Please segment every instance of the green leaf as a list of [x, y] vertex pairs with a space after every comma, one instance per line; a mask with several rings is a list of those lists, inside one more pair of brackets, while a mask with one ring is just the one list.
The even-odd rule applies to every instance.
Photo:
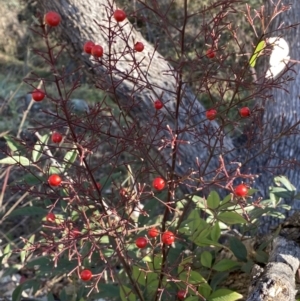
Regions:
[[216, 242], [205, 238], [203, 239], [194, 241], [196, 242], [193, 242], [199, 246], [212, 246], [223, 247], [223, 245], [218, 243], [219, 242]]
[[32, 174], [27, 174], [25, 175], [19, 179], [18, 178], [18, 182], [24, 182], [29, 185], [32, 186], [40, 184], [43, 182], [44, 182], [44, 178], [40, 176]]
[[32, 206], [30, 207], [25, 207], [16, 209], [9, 214], [8, 217], [17, 216], [21, 216], [19, 215], [26, 216], [31, 216], [42, 215], [46, 215], [48, 212], [49, 211], [45, 209], [40, 207]]
[[59, 168], [55, 166], [50, 166], [49, 171], [49, 175], [54, 174], [60, 174], [62, 172], [62, 168]]
[[7, 261], [12, 254], [11, 244], [9, 243], [8, 243], [3, 251], [3, 256], [1, 258], [1, 262], [4, 263], [2, 264], [7, 263]]
[[6, 164], [10, 165], [19, 164], [25, 166], [30, 166], [31, 163], [29, 159], [25, 157], [21, 156], [13, 156], [11, 157], [7, 157], [0, 160], [0, 164]]
[[146, 285], [146, 276], [147, 274], [138, 267], [137, 266], [133, 266], [133, 271], [132, 271], [133, 273], [132, 274], [135, 281], [141, 285], [144, 286]]
[[257, 59], [261, 54], [263, 50], [266, 46], [266, 44], [264, 40], [262, 41], [260, 41], [257, 45], [252, 56], [251, 57], [249, 63], [251, 67], [255, 67]]
[[199, 298], [196, 296], [190, 296], [190, 297], [183, 299], [186, 301], [199, 301]]
[[183, 227], [178, 230], [183, 233], [184, 233], [189, 236], [189, 239], [194, 242], [198, 239], [202, 232], [210, 226], [201, 218], [200, 217], [198, 210], [193, 210], [189, 215], [185, 222], [183, 223]]
[[199, 273], [195, 271], [185, 271], [181, 273], [180, 272], [179, 279], [183, 281], [188, 281], [189, 284], [200, 285], [198, 284], [206, 283], [206, 281], [204, 277]]
[[65, 155], [63, 161], [64, 162], [63, 165], [63, 169], [65, 170], [69, 169], [71, 165], [75, 162], [77, 155], [78, 154], [76, 149], [75, 149], [68, 151]]
[[11, 136], [6, 136], [8, 135], [4, 136], [5, 139], [8, 147], [9, 147], [12, 152], [13, 153], [19, 149], [20, 148], [20, 144], [14, 140]]
[[109, 236], [107, 235], [105, 235], [101, 237], [100, 242], [101, 243], [105, 244], [109, 243]]
[[221, 212], [217, 217], [220, 221], [226, 224], [232, 225], [233, 224], [237, 224], [246, 223], [246, 220], [239, 214], [235, 212]]
[[283, 176], [278, 176], [274, 178], [274, 183], [275, 181], [276, 185], [280, 186], [280, 184], [284, 185], [284, 186], [288, 191], [292, 191], [292, 192], [296, 191], [296, 190], [295, 186], [291, 184], [287, 177]]
[[267, 263], [268, 261], [268, 254], [265, 252], [261, 250], [257, 250], [255, 256], [255, 260], [258, 262], [263, 263]]
[[12, 294], [12, 301], [20, 301], [22, 297], [23, 286], [22, 285], [18, 285], [15, 289]]
[[209, 284], [205, 283], [204, 283], [200, 285], [198, 291], [203, 297], [207, 299], [210, 295], [212, 290]]
[[32, 158], [33, 162], [37, 162], [39, 160], [43, 153], [45, 145], [46, 145], [48, 140], [50, 136], [50, 134], [46, 134], [41, 137], [41, 138], [34, 146], [32, 153]]
[[52, 293], [48, 293], [47, 296], [47, 301], [55, 301], [55, 299]]
[[235, 267], [239, 266], [241, 265], [237, 262], [232, 260], [226, 259], [222, 259], [224, 260], [220, 260], [220, 261], [213, 265], [213, 269], [217, 271], [222, 272], [227, 271]]
[[208, 301], [234, 301], [242, 298], [244, 297], [240, 294], [235, 292], [228, 289], [220, 289], [214, 292], [209, 296]]
[[238, 259], [243, 261], [247, 261], [247, 250], [244, 244], [238, 239], [234, 237], [231, 237], [229, 241], [229, 245], [231, 250], [236, 257]]
[[219, 238], [220, 238], [221, 230], [219, 224], [219, 222], [216, 222], [213, 226], [211, 230], [211, 233], [210, 234], [213, 241], [218, 242]]
[[217, 192], [215, 191], [211, 191], [207, 199], [207, 204], [209, 208], [214, 209], [218, 208], [220, 204], [220, 198]]
[[119, 299], [119, 286], [107, 283], [99, 283], [98, 285], [99, 293], [95, 294], [93, 294], [93, 299], [102, 298], [112, 298], [115, 300]]
[[202, 265], [205, 267], [210, 268], [212, 263], [212, 256], [210, 252], [206, 251], [202, 252], [200, 260]]
[[136, 301], [136, 297], [132, 290], [128, 287], [124, 285], [123, 284], [120, 288], [120, 296], [122, 301]]
[[29, 239], [28, 241], [23, 248], [23, 249], [20, 254], [21, 261], [22, 265], [24, 263], [27, 256], [30, 252], [27, 251], [27, 249], [33, 245], [35, 238], [35, 234], [33, 234]]
[[272, 187], [271, 192], [273, 194], [277, 197], [282, 198], [293, 198], [294, 196], [294, 191], [288, 191], [286, 188], [282, 187]]
[[65, 289], [62, 289], [59, 295], [59, 300], [62, 301], [69, 301], [70, 297], [70, 295], [69, 297]]

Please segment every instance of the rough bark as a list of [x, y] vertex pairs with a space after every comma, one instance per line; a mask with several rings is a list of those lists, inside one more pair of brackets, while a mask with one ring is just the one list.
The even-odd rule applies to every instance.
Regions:
[[274, 240], [272, 252], [271, 251], [269, 262], [264, 270], [257, 268], [254, 273], [253, 278], [252, 287], [250, 288], [250, 292], [246, 301], [269, 301], [273, 300], [282, 301], [294, 301], [296, 296], [295, 283], [295, 276], [296, 272], [299, 267], [300, 249], [297, 243], [287, 240], [283, 237], [279, 237]]

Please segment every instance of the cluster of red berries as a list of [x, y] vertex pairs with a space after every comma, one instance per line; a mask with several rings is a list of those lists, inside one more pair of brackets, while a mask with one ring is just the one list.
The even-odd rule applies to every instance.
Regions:
[[[239, 113], [242, 118], [245, 118], [250, 116], [251, 114], [251, 112], [249, 108], [247, 107], [243, 107], [239, 109]], [[206, 118], [209, 120], [213, 120], [215, 119], [217, 115], [217, 111], [214, 109], [210, 109], [206, 111]]]
[[[175, 237], [174, 233], [170, 231], [167, 231], [162, 234], [161, 241], [164, 243], [162, 244], [170, 245], [175, 241]], [[138, 237], [135, 242], [137, 247], [141, 249], [145, 248], [147, 246], [148, 242], [147, 238], [145, 237]], [[155, 228], [150, 228], [148, 231], [148, 236], [152, 238], [154, 238], [158, 236], [159, 234], [159, 230]]]
[[[104, 51], [102, 46], [96, 44], [92, 41], [88, 40], [90, 41], [86, 41], [83, 47], [83, 49], [85, 53], [93, 55], [95, 58], [99, 58], [103, 56]], [[126, 18], [126, 14], [123, 10], [119, 9], [118, 9], [114, 11], [113, 15], [114, 19], [118, 22], [121, 22], [125, 20]], [[144, 46], [143, 43], [139, 42], [136, 42], [134, 46], [134, 50], [138, 52], [142, 52], [144, 50]]]

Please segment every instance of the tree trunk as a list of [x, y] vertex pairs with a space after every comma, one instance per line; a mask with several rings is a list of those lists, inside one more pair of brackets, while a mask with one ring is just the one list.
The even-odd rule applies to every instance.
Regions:
[[[273, 96], [264, 102], [263, 127], [257, 128], [257, 140], [264, 141], [264, 143], [260, 143], [262, 148], [266, 145], [269, 146], [268, 151], [252, 159], [248, 167], [249, 172], [260, 175], [258, 182], [259, 188], [266, 197], [268, 188], [272, 183], [273, 175], [285, 175], [296, 187], [299, 192], [300, 184], [300, 138], [299, 115], [300, 111], [299, 92], [300, 78], [299, 69], [299, 64], [293, 64], [300, 60], [299, 41], [300, 28], [295, 24], [299, 23], [300, 2], [296, 0], [291, 1], [281, 1], [278, 9], [285, 5], [287, 8], [291, 4], [291, 8], [280, 14], [271, 22], [271, 26], [267, 31], [267, 37], [282, 37], [288, 42], [291, 60], [288, 65], [293, 69], [284, 74], [283, 79], [286, 79], [283, 89], [274, 88], [269, 90], [269, 94]], [[261, 233], [267, 233], [272, 227], [273, 229], [280, 223], [279, 219], [272, 217], [263, 217], [260, 229]], [[286, 217], [293, 215], [295, 211], [300, 209], [300, 201], [288, 199], [282, 201], [292, 207], [292, 210], [282, 211]], [[265, 25], [269, 21], [275, 7], [271, 0], [266, 2]], [[248, 150], [252, 155], [259, 152], [259, 145], [254, 143], [255, 147]]]

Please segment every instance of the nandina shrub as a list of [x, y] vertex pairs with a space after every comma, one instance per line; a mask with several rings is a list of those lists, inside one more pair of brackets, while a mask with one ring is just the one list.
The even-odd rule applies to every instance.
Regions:
[[[39, 267], [35, 272], [40, 278], [66, 274], [80, 283], [75, 300], [88, 296], [127, 300], [171, 300], [184, 290], [185, 300], [214, 300], [221, 297], [226, 300], [238, 300], [242, 295], [224, 287], [222, 282], [232, 270], [250, 271], [253, 261], [241, 240], [232, 236], [227, 248], [234, 256], [230, 259], [217, 257], [223, 246], [219, 241], [222, 233], [237, 224], [240, 230], [253, 233], [259, 216], [271, 210], [268, 206], [262, 207], [259, 197], [251, 197], [255, 191], [255, 175], [242, 171], [237, 150], [229, 138], [247, 126], [244, 122], [259, 123], [261, 107], [255, 105], [248, 118], [231, 118], [239, 115], [238, 110], [254, 98], [267, 100], [266, 90], [279, 82], [256, 80], [256, 90], [252, 90], [253, 72], [250, 67], [259, 59], [253, 48], [253, 55], [243, 56], [238, 67], [230, 65], [233, 55], [244, 54], [242, 43], [236, 39], [237, 28], [224, 26], [228, 17], [235, 13], [239, 1], [226, 1], [219, 1], [195, 14], [196, 18], [203, 18], [212, 13], [210, 26], [199, 27], [193, 38], [203, 36], [205, 47], [190, 53], [185, 42], [185, 31], [174, 25], [173, 31], [178, 31], [180, 43], [173, 43], [173, 50], [179, 59], [162, 60], [155, 48], [147, 44], [147, 53], [134, 50], [136, 35], [126, 20], [116, 22], [114, 15], [116, 9], [110, 1], [104, 5], [104, 25], [99, 19], [89, 23], [102, 32], [107, 33], [101, 56], [90, 56], [89, 50], [82, 54], [86, 41], [101, 42], [89, 37], [78, 41], [81, 57], [89, 66], [98, 89], [107, 92], [106, 96], [89, 106], [71, 98], [72, 93], [81, 86], [78, 79], [69, 87], [65, 80], [68, 76], [58, 59], [66, 45], [52, 44], [50, 34], [60, 29], [46, 27], [40, 15], [40, 24], [33, 28], [33, 32], [45, 41], [47, 51], [34, 50], [36, 54], [44, 58], [53, 72], [51, 78], [41, 78], [34, 74], [24, 80], [34, 92], [40, 80], [50, 109], [44, 111], [52, 122], [37, 125], [32, 130], [38, 141], [32, 146], [24, 145], [18, 140], [6, 137], [9, 150], [1, 163], [20, 166], [27, 174], [15, 184], [14, 189], [28, 193], [33, 206], [16, 210], [13, 215], [40, 215], [42, 230], [35, 236], [25, 239], [21, 260], [29, 268]], [[159, 21], [159, 26], [169, 26], [169, 17], [150, 5], [141, 3], [145, 10], [151, 11]], [[204, 94], [218, 114], [212, 118], [206, 119], [206, 110], [195, 98]], [[218, 37], [224, 32], [232, 38], [236, 53], [229, 52], [227, 47]], [[276, 178], [285, 188], [284, 193], [295, 196], [295, 189], [283, 178]], [[60, 144], [51, 142], [51, 132], [60, 131], [64, 138]], [[67, 17], [62, 10], [59, 28], [66, 30]], [[243, 181], [247, 187], [247, 193], [236, 193], [236, 188]], [[194, 87], [194, 94], [187, 87], [187, 83], [195, 78], [199, 81]], [[58, 185], [50, 185], [48, 179], [53, 175], [59, 175]], [[278, 207], [283, 191], [273, 193]], [[48, 92], [48, 85], [56, 86], [56, 92], [52, 94]], [[158, 111], [154, 104], [158, 98], [163, 104]], [[164, 181], [158, 188], [153, 183], [156, 178]], [[149, 235], [148, 229], [158, 229], [158, 235]], [[186, 23], [190, 16], [186, 9], [182, 19]], [[69, 298], [65, 289], [59, 297], [64, 300]], [[207, 56], [207, 49], [214, 49], [214, 55]], [[80, 75], [82, 71], [79, 66], [74, 72]], [[82, 277], [82, 271], [89, 271], [87, 277]], [[189, 69], [189, 75], [183, 76], [185, 69]], [[49, 213], [55, 214], [55, 218], [49, 219]], [[110, 98], [114, 98], [115, 106], [112, 106]], [[33, 287], [25, 283], [22, 288]], [[158, 73], [159, 80], [152, 82]], [[248, 20], [253, 21], [248, 10]], [[143, 244], [135, 244], [138, 238]], [[262, 250], [259, 261], [265, 255]], [[35, 284], [34, 292], [40, 288]], [[174, 41], [176, 34], [169, 39]], [[166, 69], [159, 69], [162, 64]]]

